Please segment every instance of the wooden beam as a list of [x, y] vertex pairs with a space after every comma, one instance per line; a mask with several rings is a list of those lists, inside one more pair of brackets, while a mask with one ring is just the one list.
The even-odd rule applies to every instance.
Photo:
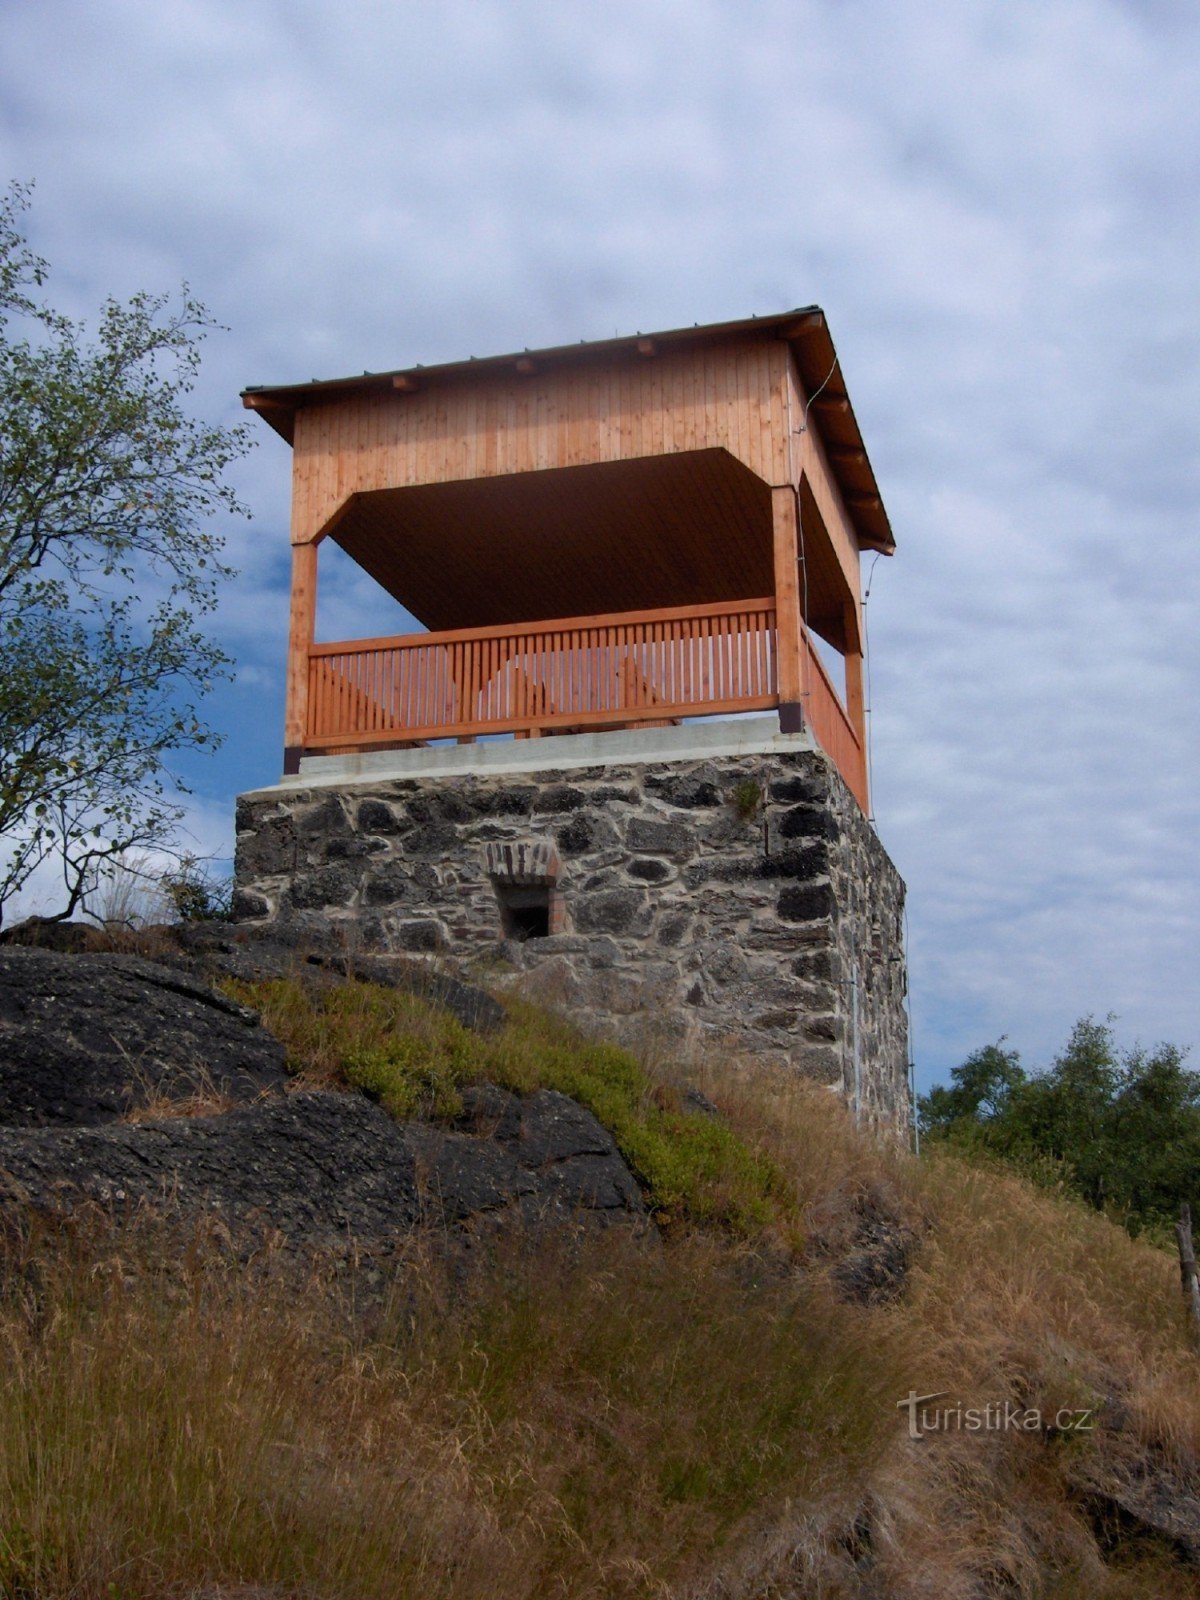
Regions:
[[421, 387], [420, 381], [410, 374], [402, 373], [392, 376], [392, 386], [394, 390], [407, 393], [414, 393], [419, 391]]
[[717, 611], [723, 616], [735, 617], [762, 610], [770, 605], [770, 598], [764, 597], [744, 600], [581, 616], [499, 626], [492, 624], [470, 628], [403, 635], [383, 636], [313, 645], [311, 653], [317, 656], [342, 654], [349, 648], [358, 651], [421, 645], [435, 642], [440, 645], [495, 637], [501, 633], [506, 640], [541, 635], [558, 628], [563, 631], [597, 630], [613, 626], [707, 618]]
[[815, 333], [825, 326], [825, 319], [822, 312], [813, 312], [793, 323], [788, 324], [780, 330], [780, 337], [787, 341]]
[[537, 364], [531, 357], [519, 357], [515, 363], [515, 368], [518, 373], [524, 375], [530, 375], [535, 374], [538, 370]]
[[289, 639], [285, 708], [284, 771], [288, 776], [298, 772], [300, 759], [306, 742], [308, 714], [309, 656], [315, 633], [318, 560], [318, 544], [312, 542], [293, 545], [293, 557]]
[[846, 465], [864, 465], [867, 459], [865, 450], [858, 448], [848, 448], [836, 447], [827, 447], [827, 453], [831, 461]]
[[657, 353], [657, 346], [654, 340], [647, 338], [638, 338], [636, 347], [638, 354], [644, 357], [654, 357]]
[[850, 413], [850, 403], [848, 399], [835, 396], [821, 394], [810, 402], [812, 407], [829, 413], [846, 414]]
[[289, 412], [292, 407], [267, 395], [252, 393], [247, 393], [242, 395], [242, 402], [245, 409], [261, 413], [270, 412]]
[[797, 501], [796, 491], [789, 485], [772, 489], [772, 501], [778, 680], [780, 727], [782, 732], [800, 732], [803, 728], [804, 665], [800, 593]]

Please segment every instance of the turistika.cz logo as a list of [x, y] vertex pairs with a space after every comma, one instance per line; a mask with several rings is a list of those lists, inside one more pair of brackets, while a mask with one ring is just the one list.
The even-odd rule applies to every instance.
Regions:
[[982, 1406], [968, 1407], [958, 1403], [940, 1406], [930, 1403], [949, 1398], [949, 1390], [922, 1395], [910, 1390], [908, 1395], [897, 1403], [897, 1408], [908, 1412], [908, 1434], [911, 1439], [920, 1439], [931, 1433], [992, 1433], [1009, 1431], [1075, 1433], [1091, 1431], [1094, 1427], [1094, 1411], [1089, 1408], [1061, 1408], [1049, 1415], [1036, 1407], [1025, 1407], [1010, 1401], [988, 1403]]

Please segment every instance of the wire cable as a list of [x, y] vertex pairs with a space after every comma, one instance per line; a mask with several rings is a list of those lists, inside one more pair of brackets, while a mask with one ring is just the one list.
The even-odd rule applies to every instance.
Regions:
[[807, 420], [809, 410], [829, 383], [839, 364], [839, 358], [835, 355], [833, 363], [824, 380], [808, 399], [805, 406], [801, 427], [796, 432], [803, 433], [807, 431]]

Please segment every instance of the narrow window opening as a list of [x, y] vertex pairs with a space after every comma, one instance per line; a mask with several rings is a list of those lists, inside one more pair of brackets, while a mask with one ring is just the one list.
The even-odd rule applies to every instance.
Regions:
[[551, 916], [551, 890], [547, 887], [519, 888], [497, 885], [497, 891], [505, 936], [520, 942], [549, 936]]

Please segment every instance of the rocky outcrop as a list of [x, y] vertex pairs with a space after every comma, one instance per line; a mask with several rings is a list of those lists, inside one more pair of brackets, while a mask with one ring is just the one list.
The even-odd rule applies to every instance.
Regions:
[[0, 948], [0, 1126], [93, 1126], [115, 1120], [155, 1102], [200, 1099], [241, 1102], [284, 1087], [284, 1048], [258, 1025], [257, 1017], [191, 977], [135, 956], [107, 954], [64, 954], [42, 949]]
[[28, 1205], [45, 1214], [68, 1214], [90, 1202], [121, 1217], [149, 1204], [183, 1216], [217, 1218], [237, 1232], [275, 1232], [294, 1245], [327, 1245], [346, 1242], [368, 1249], [387, 1245], [422, 1224], [463, 1224], [485, 1215], [507, 1215], [527, 1222], [610, 1219], [642, 1212], [640, 1193], [609, 1136], [586, 1110], [560, 1095], [544, 1091], [525, 1099], [490, 1090], [476, 1092], [476, 1100], [501, 1109], [495, 1139], [485, 1124], [470, 1132], [396, 1121], [356, 1093], [309, 1092], [280, 1096], [219, 1115], [69, 1129], [0, 1130], [0, 1203]]
[[1073, 1454], [1064, 1473], [1069, 1489], [1090, 1517], [1102, 1548], [1113, 1548], [1129, 1537], [1152, 1535], [1173, 1548], [1180, 1560], [1193, 1567], [1200, 1567], [1200, 1474], [1193, 1463], [1191, 1470], [1135, 1437], [1119, 1404], [1108, 1403], [1100, 1412], [1088, 1440], [1090, 1448]]
[[[351, 1092], [288, 1092], [283, 1049], [251, 1013], [202, 984], [193, 974], [133, 956], [77, 955], [15, 948], [0, 950], [0, 1205], [65, 1216], [91, 1205], [120, 1218], [148, 1207], [187, 1219], [216, 1218], [238, 1233], [276, 1234], [292, 1245], [383, 1248], [421, 1226], [464, 1227], [484, 1217], [532, 1224], [572, 1222], [601, 1223], [642, 1214], [640, 1191], [611, 1138], [591, 1113], [561, 1094], [543, 1090], [524, 1098], [486, 1085], [466, 1089], [462, 1114], [453, 1125], [397, 1122], [364, 1096]], [[280, 950], [240, 942], [223, 953], [215, 933], [184, 955], [191, 964], [228, 957], [240, 977], [273, 972]], [[501, 1012], [489, 995], [445, 978], [439, 999], [476, 1027], [494, 1026]], [[291, 951], [291, 968], [328, 983], [340, 958], [327, 952], [311, 968]], [[404, 983], [412, 976], [381, 962], [378, 978]], [[435, 998], [423, 973], [425, 998]]]

